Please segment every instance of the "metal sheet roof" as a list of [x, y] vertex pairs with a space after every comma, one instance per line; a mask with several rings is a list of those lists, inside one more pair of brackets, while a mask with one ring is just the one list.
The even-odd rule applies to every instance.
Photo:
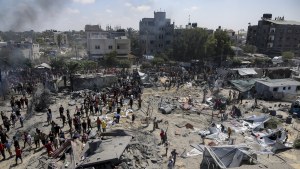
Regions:
[[300, 86], [300, 82], [297, 81], [292, 79], [286, 78], [288, 79], [265, 79], [257, 80], [257, 83], [260, 83], [270, 87], [274, 87], [287, 86]]
[[231, 69], [233, 70], [237, 70], [238, 72], [241, 76], [251, 75], [255, 75], [258, 73], [253, 69], [255, 68], [239, 68], [237, 69]]

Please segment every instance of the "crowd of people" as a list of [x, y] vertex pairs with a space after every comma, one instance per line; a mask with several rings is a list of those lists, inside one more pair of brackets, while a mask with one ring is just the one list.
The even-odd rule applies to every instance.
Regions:
[[[45, 116], [46, 118], [46, 124], [41, 128], [40, 126], [34, 129], [36, 131], [29, 131], [24, 128], [24, 121], [29, 103], [30, 91], [27, 90], [26, 85], [20, 85], [12, 88], [14, 94], [12, 95], [10, 100], [11, 112], [7, 112], [1, 111], [1, 118], [4, 126], [0, 125], [0, 135], [1, 139], [0, 146], [1, 155], [3, 156], [3, 160], [7, 160], [7, 152], [11, 157], [15, 155], [17, 165], [19, 158], [22, 163], [22, 152], [34, 150], [38, 151], [42, 149], [46, 150], [49, 157], [63, 144], [70, 139], [78, 139], [85, 143], [88, 141], [91, 130], [96, 126], [99, 135], [102, 132], [107, 132], [108, 119], [105, 118], [105, 114], [113, 113], [113, 123], [120, 123], [121, 111], [125, 111], [125, 107], [132, 110], [135, 104], [139, 110], [142, 106], [142, 87], [137, 79], [119, 78], [116, 84], [115, 84], [107, 91], [97, 92], [99, 91], [85, 93], [83, 104], [75, 105], [75, 108], [70, 108], [62, 105], [58, 106], [58, 110], [52, 110], [53, 108], [48, 108]], [[133, 124], [136, 117], [133, 112], [131, 119]], [[16, 130], [23, 128], [25, 130], [20, 133]], [[14, 145], [15, 153], [12, 152], [12, 144]], [[23, 147], [20, 147], [20, 139], [23, 143]], [[16, 128], [16, 123], [20, 123], [19, 128]], [[9, 136], [15, 133], [12, 139]], [[52, 114], [57, 111], [60, 114]]]

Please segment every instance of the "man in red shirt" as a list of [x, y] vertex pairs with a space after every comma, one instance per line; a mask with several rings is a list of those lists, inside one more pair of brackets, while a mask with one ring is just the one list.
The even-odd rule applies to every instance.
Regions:
[[0, 140], [0, 148], [1, 156], [2, 154], [4, 161], [6, 159], [5, 152], [5, 146]]
[[45, 147], [47, 150], [48, 156], [52, 155], [50, 154], [53, 153], [53, 150], [51, 141], [49, 141], [48, 144], [45, 145]]
[[15, 149], [16, 157], [15, 159], [16, 163], [17, 166], [18, 162], [18, 157], [21, 161], [22, 164], [22, 149], [21, 151], [20, 147], [17, 146]]

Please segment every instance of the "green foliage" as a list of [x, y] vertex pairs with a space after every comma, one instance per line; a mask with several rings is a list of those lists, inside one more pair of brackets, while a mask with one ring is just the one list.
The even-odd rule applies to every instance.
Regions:
[[141, 69], [147, 69], [152, 67], [152, 65], [148, 62], [144, 62], [143, 64], [142, 62]]
[[231, 60], [233, 66], [236, 66], [241, 65], [242, 60], [236, 57], [233, 57]]
[[252, 53], [250, 54], [256, 53], [257, 50], [256, 46], [247, 44], [246, 45], [242, 47], [243, 51], [246, 53]]
[[62, 36], [63, 35], [59, 34], [57, 36], [57, 44], [60, 49], [62, 42]]
[[230, 46], [231, 46], [230, 38], [225, 31], [221, 30], [216, 31], [213, 35], [209, 35], [205, 29], [199, 28], [194, 29], [189, 29], [179, 30], [175, 35], [173, 45], [173, 49], [172, 53], [173, 55], [173, 59], [179, 61], [189, 61], [194, 59], [197, 60], [215, 60], [219, 62], [226, 60], [227, 55], [233, 55], [233, 52]]
[[294, 58], [294, 53], [290, 51], [285, 51], [287, 52], [282, 52], [282, 57], [283, 61], [287, 61]]
[[161, 64], [165, 63], [164, 59], [162, 58], [156, 57], [152, 60], [151, 61], [152, 65], [163, 65]]
[[207, 40], [208, 36], [207, 32], [204, 29], [198, 28], [194, 29], [188, 29], [180, 30], [181, 32], [176, 35], [174, 39], [173, 46], [173, 55], [175, 60], [182, 61], [189, 61], [193, 59], [199, 59], [200, 57], [204, 55], [204, 46]]
[[118, 64], [120, 68], [130, 68], [131, 66], [131, 62], [130, 61], [126, 59], [127, 60], [122, 60], [118, 61]]
[[257, 65], [271, 64], [272, 62], [273, 61], [269, 58], [260, 58], [256, 57], [254, 60], [254, 63]]
[[132, 54], [137, 56], [142, 55], [143, 51], [142, 53], [142, 49], [140, 45], [138, 35], [138, 31], [137, 31], [132, 28], [127, 28], [127, 31], [126, 29], [128, 36], [129, 40], [130, 39]]
[[71, 61], [66, 63], [66, 68], [68, 72], [70, 75], [71, 76], [82, 69], [82, 64], [78, 61]]
[[164, 53], [158, 53], [160, 54], [156, 54], [155, 57], [156, 58], [160, 58], [164, 60], [164, 62], [169, 60], [168, 56]]
[[109, 67], [114, 67], [118, 65], [118, 62], [116, 56], [117, 56], [117, 52], [115, 51], [108, 53], [104, 58], [104, 66]]
[[63, 70], [65, 68], [66, 64], [65, 60], [63, 58], [59, 57], [59, 59], [55, 58], [51, 59], [50, 61], [50, 65], [52, 69], [56, 70], [60, 71], [58, 70]]
[[94, 61], [87, 60], [83, 60], [82, 62], [81, 60], [82, 69], [87, 71], [90, 70], [94, 70], [98, 67], [98, 63]]
[[233, 52], [231, 48], [230, 39], [226, 32], [222, 30], [218, 30], [214, 32], [214, 37], [216, 40], [216, 45], [215, 49], [216, 53], [216, 56], [220, 56], [216, 58], [214, 59], [220, 63], [226, 60], [227, 55], [233, 55]]

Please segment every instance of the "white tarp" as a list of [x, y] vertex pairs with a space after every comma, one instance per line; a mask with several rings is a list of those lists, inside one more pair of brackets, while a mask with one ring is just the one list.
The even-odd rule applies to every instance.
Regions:
[[242, 76], [251, 75], [255, 75], [258, 73], [252, 68], [239, 68], [241, 69], [237, 69], [238, 73]]
[[35, 68], [44, 68], [51, 69], [51, 66], [46, 63], [42, 63], [42, 64], [36, 66]]
[[198, 155], [199, 155], [204, 153], [195, 148], [194, 148], [189, 152], [187, 152], [187, 157], [197, 156]]
[[139, 72], [138, 73], [140, 77], [141, 77], [145, 75], [145, 73]]

